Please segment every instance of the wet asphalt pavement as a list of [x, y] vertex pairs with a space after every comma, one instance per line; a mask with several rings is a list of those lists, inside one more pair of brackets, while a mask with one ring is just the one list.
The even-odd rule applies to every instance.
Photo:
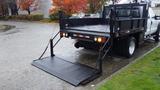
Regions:
[[[113, 57], [109, 56], [104, 59], [103, 64], [103, 75], [99, 78], [88, 84], [84, 86], [75, 87], [49, 74], [31, 65], [32, 61], [36, 59], [40, 56], [42, 52], [45, 48], [51, 36], [56, 34], [57, 31], [58, 33], [59, 28], [58, 24], [47, 24], [31, 22], [26, 22], [0, 21], [0, 25], [1, 24], [13, 25], [17, 27], [13, 29], [5, 32], [1, 32], [0, 35], [0, 86], [1, 90], [93, 90], [96, 88], [91, 86], [93, 85], [97, 85], [102, 81], [114, 73], [130, 63], [134, 60], [158, 45], [158, 44], [151, 40], [145, 41], [145, 43], [137, 49], [135, 56], [132, 58], [128, 59], [121, 57], [117, 56]], [[78, 49], [74, 48], [74, 42], [76, 41], [69, 39], [62, 39], [55, 49], [55, 52], [56, 56], [60, 57], [66, 60], [73, 62], [77, 62], [89, 65], [90, 66], [94, 67], [97, 56], [97, 52], [93, 51], [89, 51], [82, 48]], [[49, 51], [45, 54], [45, 56], [49, 56]]]

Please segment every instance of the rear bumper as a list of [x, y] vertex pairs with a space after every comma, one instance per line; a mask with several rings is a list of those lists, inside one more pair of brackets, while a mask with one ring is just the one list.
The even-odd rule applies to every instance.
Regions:
[[[63, 30], [65, 31], [61, 30], [60, 34], [61, 32], [61, 37], [64, 37], [69, 38], [70, 36], [70, 38], [79, 40], [84, 41], [94, 42], [98, 42], [99, 39], [99, 43], [104, 43], [110, 36], [110, 34], [109, 33], [95, 32], [88, 32], [82, 31], [68, 30]], [[65, 36], [64, 34], [65, 32]]]

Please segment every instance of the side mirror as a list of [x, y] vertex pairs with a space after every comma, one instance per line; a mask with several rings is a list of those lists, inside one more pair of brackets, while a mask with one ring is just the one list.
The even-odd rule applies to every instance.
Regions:
[[160, 16], [157, 16], [156, 14], [155, 19], [156, 20], [160, 20]]

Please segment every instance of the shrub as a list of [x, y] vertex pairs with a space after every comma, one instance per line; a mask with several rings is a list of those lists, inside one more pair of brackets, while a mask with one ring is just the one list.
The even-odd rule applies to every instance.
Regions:
[[35, 21], [39, 21], [43, 19], [43, 15], [41, 14], [36, 14], [34, 15], [20, 15], [6, 16], [0, 16], [0, 20], [24, 20]]
[[0, 16], [0, 20], [1, 20], [5, 17], [2, 16]]
[[43, 15], [39, 14], [35, 14], [37, 15], [29, 15], [28, 18], [29, 20], [34, 21], [38, 21], [43, 19]]
[[59, 13], [58, 12], [50, 14], [50, 16], [49, 16], [51, 20], [58, 20], [59, 18]]

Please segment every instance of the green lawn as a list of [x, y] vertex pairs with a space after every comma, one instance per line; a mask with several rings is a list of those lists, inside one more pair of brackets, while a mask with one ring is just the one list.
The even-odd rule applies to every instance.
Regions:
[[151, 53], [147, 55], [143, 58], [122, 71], [116, 75], [114, 76], [109, 80], [105, 83], [99, 87], [98, 88], [97, 90], [160, 90], [160, 47], [159, 47]]

